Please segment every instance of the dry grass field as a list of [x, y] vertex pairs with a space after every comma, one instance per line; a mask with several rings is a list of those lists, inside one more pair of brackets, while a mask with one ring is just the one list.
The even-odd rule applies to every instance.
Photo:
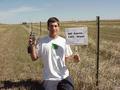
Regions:
[[[24, 25], [18, 24], [20, 25], [0, 25], [0, 63], [0, 90], [38, 90], [36, 89], [40, 86], [42, 79], [42, 67], [43, 67], [42, 63], [40, 59], [37, 61], [33, 62], [27, 52], [27, 44], [30, 30], [29, 29], [29, 25]], [[119, 90], [120, 88], [120, 20], [102, 20], [100, 23], [100, 55], [99, 76], [99, 90]], [[74, 27], [87, 26], [88, 30], [89, 42], [87, 46], [76, 46], [79, 48], [79, 52], [81, 59], [82, 60], [78, 63], [68, 62], [66, 63], [74, 80], [75, 90], [96, 90], [96, 85], [95, 87], [96, 80], [95, 75], [96, 77], [96, 22], [94, 21], [67, 21], [61, 23], [61, 28], [60, 35], [64, 37], [64, 29], [70, 27]], [[37, 37], [46, 35], [47, 33], [46, 23], [42, 23], [41, 28], [42, 32], [40, 36], [39, 25], [40, 24], [36, 23], [32, 25], [35, 33], [36, 32]], [[74, 53], [75, 46], [71, 46]]]

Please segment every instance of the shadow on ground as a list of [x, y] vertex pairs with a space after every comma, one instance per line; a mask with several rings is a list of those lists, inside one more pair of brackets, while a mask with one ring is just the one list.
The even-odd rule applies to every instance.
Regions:
[[17, 82], [9, 81], [11, 80], [4, 81], [0, 81], [0, 90], [8, 90], [6, 89], [15, 90], [42, 90], [42, 81], [34, 80], [29, 79], [25, 80], [22, 80]]

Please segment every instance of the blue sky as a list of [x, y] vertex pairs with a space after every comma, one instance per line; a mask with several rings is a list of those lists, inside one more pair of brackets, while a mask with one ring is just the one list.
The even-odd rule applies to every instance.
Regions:
[[120, 19], [120, 0], [0, 0], [0, 23], [20, 23], [25, 21], [28, 22], [37, 22], [42, 21], [46, 22], [49, 17], [54, 16], [58, 17], [59, 19], [63, 21], [70, 20], [95, 20], [96, 18], [96, 16], [101, 16], [101, 19]]

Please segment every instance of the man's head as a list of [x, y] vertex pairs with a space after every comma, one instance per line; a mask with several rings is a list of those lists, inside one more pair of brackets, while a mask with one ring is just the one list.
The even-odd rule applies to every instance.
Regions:
[[59, 27], [60, 22], [58, 18], [54, 17], [50, 17], [52, 18], [49, 18], [47, 22], [47, 26], [49, 27], [49, 24], [52, 23], [57, 22], [57, 23]]
[[56, 17], [53, 17], [49, 18], [47, 22], [47, 26], [49, 31], [49, 36], [53, 38], [54, 38], [58, 35], [60, 22], [59, 21]]

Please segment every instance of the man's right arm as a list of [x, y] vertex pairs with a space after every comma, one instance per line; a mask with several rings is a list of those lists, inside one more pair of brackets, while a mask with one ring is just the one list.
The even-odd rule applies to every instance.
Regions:
[[30, 54], [33, 61], [34, 61], [38, 59], [38, 54], [36, 50], [36, 46], [34, 45], [30, 46], [31, 48], [31, 53]]
[[29, 40], [29, 45], [28, 49], [30, 50], [28, 50], [33, 61], [37, 60], [38, 59], [38, 55], [36, 47], [36, 41], [33, 41], [30, 37]]

